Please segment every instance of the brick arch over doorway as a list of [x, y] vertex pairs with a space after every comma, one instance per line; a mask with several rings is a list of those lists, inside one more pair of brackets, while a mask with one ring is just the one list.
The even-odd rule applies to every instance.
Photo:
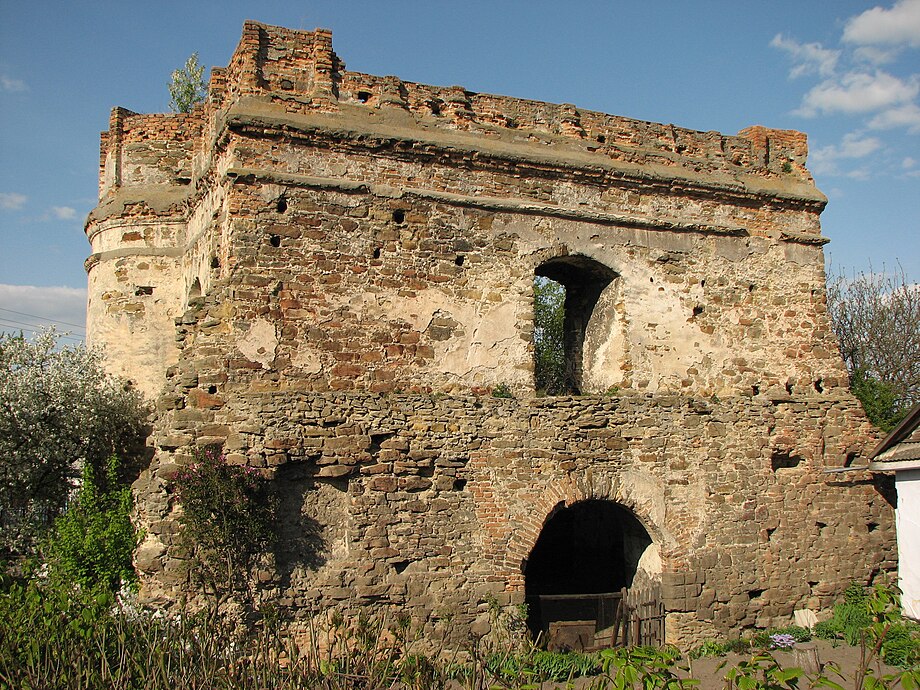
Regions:
[[522, 603], [525, 586], [524, 572], [527, 560], [547, 523], [559, 510], [587, 501], [608, 501], [630, 512], [642, 526], [660, 552], [666, 552], [672, 545], [673, 539], [658, 519], [652, 515], [648, 501], [641, 500], [629, 487], [610, 481], [594, 481], [590, 475], [585, 477], [569, 478], [551, 483], [535, 500], [531, 501], [525, 514], [508, 522], [509, 537], [504, 549], [502, 562], [507, 590], [516, 594]]

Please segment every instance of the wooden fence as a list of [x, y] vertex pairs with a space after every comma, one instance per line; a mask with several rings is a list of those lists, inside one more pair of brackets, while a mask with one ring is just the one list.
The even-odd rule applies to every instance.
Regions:
[[584, 650], [610, 647], [643, 645], [658, 646], [664, 644], [665, 613], [657, 583], [628, 589], [624, 588], [619, 592], [569, 595], [535, 595], [527, 598], [529, 606], [534, 607], [547, 638], [547, 644], [550, 649], [579, 649]]

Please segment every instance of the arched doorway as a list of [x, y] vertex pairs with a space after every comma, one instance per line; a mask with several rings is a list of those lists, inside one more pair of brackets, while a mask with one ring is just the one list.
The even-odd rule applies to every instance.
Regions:
[[655, 560], [653, 540], [638, 519], [626, 508], [612, 501], [600, 500], [586, 500], [554, 511], [547, 520], [524, 566], [526, 601], [528, 605], [528, 625], [533, 635], [546, 634], [551, 623], [558, 621], [594, 621], [598, 631], [611, 625], [620, 589], [631, 587], [638, 577], [647, 577], [647, 562]]

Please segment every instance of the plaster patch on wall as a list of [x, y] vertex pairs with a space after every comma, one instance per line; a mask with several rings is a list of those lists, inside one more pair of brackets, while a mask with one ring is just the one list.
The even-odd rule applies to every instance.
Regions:
[[270, 369], [275, 359], [278, 339], [274, 325], [265, 319], [257, 319], [251, 325], [247, 333], [238, 340], [237, 346], [243, 356], [250, 360], [261, 364], [264, 369]]
[[303, 343], [295, 355], [292, 359], [292, 365], [302, 370], [304, 373], [311, 374], [319, 373], [322, 368], [322, 364], [320, 355], [317, 351]]

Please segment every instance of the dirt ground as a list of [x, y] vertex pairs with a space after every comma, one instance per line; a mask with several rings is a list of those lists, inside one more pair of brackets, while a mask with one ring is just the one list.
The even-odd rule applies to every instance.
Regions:
[[[853, 675], [860, 663], [860, 648], [841, 643], [836, 646], [826, 640], [814, 640], [799, 646], [814, 646], [817, 650], [819, 664], [823, 665], [825, 676], [847, 688], [853, 688]], [[750, 655], [730, 654], [725, 657], [692, 660], [692, 677], [701, 681], [698, 687], [704, 689], [727, 688], [724, 678], [726, 671], [742, 661], [750, 659]], [[780, 665], [786, 669], [797, 665], [792, 651], [777, 651], [772, 653]], [[877, 677], [884, 674], [896, 673], [898, 669], [877, 662], [871, 666]], [[831, 670], [830, 663], [839, 669], [839, 675]], [[799, 687], [807, 688], [809, 684], [802, 682]], [[719, 665], [724, 662], [725, 666], [720, 669]]]
[[[860, 648], [847, 645], [842, 643], [837, 646], [823, 640], [815, 640], [799, 646], [814, 646], [817, 650], [819, 663], [824, 667], [825, 675], [830, 679], [848, 689], [854, 688], [853, 681], [854, 673], [860, 662]], [[750, 659], [750, 655], [732, 654], [723, 657], [692, 660], [690, 673], [680, 672], [681, 676], [695, 678], [701, 682], [697, 687], [703, 690], [715, 690], [729, 687], [725, 680], [727, 671], [742, 661]], [[777, 650], [772, 653], [781, 666], [785, 668], [796, 666], [794, 652]], [[576, 681], [572, 686], [576, 690], [584, 690], [597, 687], [598, 678], [583, 678]], [[883, 674], [896, 673], [898, 669], [882, 664], [872, 664], [877, 678]], [[566, 687], [565, 684], [544, 683], [541, 690], [553, 690]], [[809, 683], [803, 680], [798, 686], [804, 690], [809, 687]], [[830, 669], [830, 663], [839, 668], [839, 675]], [[681, 665], [686, 665], [686, 658]]]

